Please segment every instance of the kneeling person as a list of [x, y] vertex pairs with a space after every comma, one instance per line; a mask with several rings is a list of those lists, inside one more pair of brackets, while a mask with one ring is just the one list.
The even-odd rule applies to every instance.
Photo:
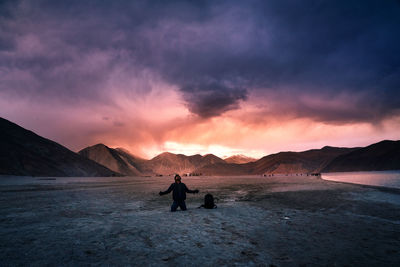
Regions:
[[160, 191], [159, 194], [160, 196], [163, 195], [167, 194], [173, 191], [173, 203], [171, 206], [171, 212], [173, 212], [177, 210], [178, 206], [182, 209], [180, 210], [186, 210], [186, 206], [185, 201], [186, 197], [186, 193], [197, 193], [200, 191], [198, 190], [189, 190], [185, 184], [181, 182], [181, 178], [179, 175], [175, 175], [175, 183], [172, 183], [169, 188], [165, 191]]

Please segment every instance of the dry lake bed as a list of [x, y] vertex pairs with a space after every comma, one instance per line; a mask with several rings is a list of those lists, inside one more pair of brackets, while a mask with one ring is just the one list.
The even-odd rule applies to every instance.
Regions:
[[[106, 265], [119, 266], [133, 265], [156, 266], [217, 266], [221, 265], [258, 266], [400, 266], [400, 190], [339, 183], [306, 176], [258, 177], [183, 177], [183, 182], [191, 189], [199, 189], [200, 193], [196, 195], [188, 194], [187, 211], [169, 212], [172, 195], [159, 196], [158, 191], [167, 189], [173, 177], [75, 178], [4, 177], [0, 178], [0, 266]], [[217, 199], [218, 208], [213, 210], [198, 209], [206, 193], [212, 193]]]

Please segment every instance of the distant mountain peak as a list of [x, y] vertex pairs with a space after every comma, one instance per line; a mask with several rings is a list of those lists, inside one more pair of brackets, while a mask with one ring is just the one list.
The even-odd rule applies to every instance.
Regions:
[[241, 164], [252, 162], [256, 161], [257, 159], [246, 156], [242, 154], [236, 154], [238, 155], [234, 155], [226, 158], [223, 160], [228, 163]]
[[100, 143], [87, 147], [90, 148], [110, 148], [108, 146], [102, 143]]
[[202, 157], [205, 158], [219, 158], [219, 157], [213, 154], [209, 153], [210, 154], [206, 154]]
[[102, 146], [109, 147], [107, 146], [106, 145], [102, 143], [99, 143], [92, 146]]
[[119, 150], [111, 148], [105, 145], [100, 143], [86, 148], [79, 151], [79, 154], [98, 163], [103, 165], [112, 170], [125, 175], [141, 175], [140, 171], [135, 167], [135, 162], [140, 161], [140, 159], [136, 158], [128, 153], [122, 152]]
[[177, 157], [179, 155], [169, 152], [163, 152], [159, 154], [152, 158], [151, 160], [158, 159], [168, 159], [173, 157]]
[[166, 156], [177, 155], [179, 154], [175, 154], [170, 152], [163, 152], [157, 156]]

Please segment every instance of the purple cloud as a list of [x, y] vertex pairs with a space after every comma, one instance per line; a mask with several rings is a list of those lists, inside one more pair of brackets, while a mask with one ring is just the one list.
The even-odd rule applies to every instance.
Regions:
[[[248, 101], [248, 95], [255, 92], [267, 102], [272, 95], [276, 102], [284, 95], [285, 104], [275, 104], [278, 113], [290, 109], [294, 116], [313, 118], [317, 120], [344, 122], [361, 121], [374, 122], [400, 112], [400, 38], [397, 32], [400, 26], [399, 1], [378, 2], [372, 1], [348, 1], [344, 2], [320, 1], [299, 2], [295, 1], [193, 1], [113, 1], [108, 2], [86, 1], [70, 1], [63, 3], [56, 1], [3, 1], [0, 10], [0, 90], [2, 94], [39, 101], [61, 101], [69, 105], [84, 103], [101, 103], [113, 106], [111, 95], [118, 93], [134, 98], [152, 91], [150, 83], [154, 79], [160, 79], [164, 82], [179, 89], [190, 112], [205, 118], [217, 116], [229, 110], [240, 108], [241, 101]], [[344, 102], [344, 107], [336, 104], [337, 98]], [[316, 100], [310, 101], [299, 100], [298, 96]]]

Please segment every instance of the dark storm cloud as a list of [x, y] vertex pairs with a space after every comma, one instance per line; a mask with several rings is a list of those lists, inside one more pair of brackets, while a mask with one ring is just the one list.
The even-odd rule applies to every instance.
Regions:
[[247, 90], [240, 88], [235, 88], [229, 87], [225, 85], [216, 83], [205, 85], [204, 83], [200, 88], [195, 86], [191, 86], [189, 85], [182, 88], [184, 98], [190, 111], [195, 114], [198, 114], [204, 117], [210, 117], [217, 116], [224, 112], [229, 110], [238, 108], [238, 100], [247, 100]]
[[[148, 77], [141, 74], [144, 70], [179, 88], [190, 111], [205, 118], [219, 115], [224, 112], [236, 108], [254, 92], [260, 97], [265, 97], [265, 102], [280, 101], [276, 108], [283, 111], [288, 109], [296, 116], [313, 118], [317, 120], [345, 122], [352, 121], [375, 121], [397, 113], [400, 108], [400, 34], [400, 6], [398, 1], [309, 1], [64, 1], [6, 1], [7, 8], [0, 17], [0, 84], [0, 89], [21, 96], [34, 95], [75, 100], [107, 101], [110, 87], [122, 79], [132, 79], [131, 85], [119, 90], [142, 94], [148, 89], [134, 85]], [[301, 101], [300, 96], [304, 99], [313, 99], [317, 101]]]

